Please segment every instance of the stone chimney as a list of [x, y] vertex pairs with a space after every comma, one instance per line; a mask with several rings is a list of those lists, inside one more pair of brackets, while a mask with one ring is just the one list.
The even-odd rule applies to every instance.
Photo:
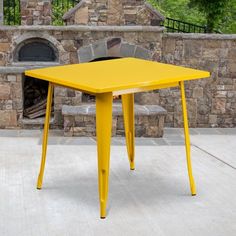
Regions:
[[75, 24], [80, 25], [160, 25], [165, 19], [163, 15], [162, 15], [148, 3], [144, 0], [129, 0], [125, 1], [119, 0], [99, 0], [101, 1], [93, 0], [81, 0], [76, 6], [63, 15], [63, 19], [67, 25]]
[[20, 0], [21, 16], [21, 25], [50, 25], [52, 20], [51, 13], [51, 0]]

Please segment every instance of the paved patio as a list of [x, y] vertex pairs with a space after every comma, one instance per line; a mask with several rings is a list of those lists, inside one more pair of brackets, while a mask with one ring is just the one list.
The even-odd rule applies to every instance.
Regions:
[[50, 137], [44, 183], [44, 188], [40, 191], [35, 188], [40, 161], [41, 147], [41, 131], [22, 131], [0, 130], [0, 235], [8, 236], [19, 235], [25, 236], [84, 235], [179, 235], [236, 236], [236, 129], [191, 129], [193, 169], [196, 181], [198, 196], [190, 197], [182, 129], [166, 129], [164, 139], [150, 139], [140, 138], [136, 140], [136, 171], [130, 171], [123, 138], [114, 138], [111, 153], [110, 188], [108, 210], [108, 217], [104, 220], [100, 220], [97, 187], [97, 165], [95, 140], [91, 138], [63, 138], [60, 131], [53, 131]]

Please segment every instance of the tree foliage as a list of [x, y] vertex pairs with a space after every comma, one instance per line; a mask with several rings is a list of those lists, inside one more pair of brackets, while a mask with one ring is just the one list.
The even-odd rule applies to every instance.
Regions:
[[14, 0], [10, 1], [8, 0], [4, 0], [3, 4], [4, 8], [4, 24], [9, 25], [19, 25], [20, 23], [20, 4], [19, 0]]
[[75, 4], [76, 4], [80, 1], [78, 0], [53, 0], [52, 3], [52, 21], [53, 25], [64, 25], [64, 23], [62, 18], [65, 13], [71, 8], [73, 8]]
[[197, 8], [190, 8], [188, 4], [189, 4], [189, 0], [149, 0], [150, 3], [156, 8], [166, 17], [174, 18], [175, 19], [184, 21], [189, 22], [194, 24], [205, 25], [206, 23], [205, 16], [201, 13], [203, 12], [199, 12]]
[[218, 28], [224, 33], [236, 33], [236, 2], [235, 0], [231, 0], [228, 5], [226, 9], [226, 13], [225, 16], [221, 19]]
[[209, 31], [219, 31], [223, 33], [236, 33], [236, 0], [148, 0], [151, 4], [159, 10], [164, 16], [184, 21], [195, 24], [201, 25], [203, 26], [208, 25]]
[[227, 9], [230, 2], [229, 0], [190, 0], [189, 5], [191, 7], [197, 7], [199, 10], [200, 11], [204, 13], [206, 18], [207, 24], [207, 28], [208, 32], [212, 33], [220, 23], [224, 17], [226, 17], [227, 14], [226, 9]]

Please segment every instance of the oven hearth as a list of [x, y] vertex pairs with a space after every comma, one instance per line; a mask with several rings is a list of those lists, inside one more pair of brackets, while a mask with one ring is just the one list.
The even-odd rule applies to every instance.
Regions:
[[[48, 82], [40, 80], [36, 80], [36, 79], [25, 76], [23, 79], [23, 118], [34, 119], [45, 116], [46, 112], [46, 105], [48, 86]], [[56, 51], [51, 43], [45, 39], [37, 38], [31, 38], [26, 40], [19, 44], [16, 50], [15, 57], [16, 62], [24, 63], [28, 63], [32, 65], [37, 65], [41, 63], [55, 62], [57, 60]]]
[[46, 106], [47, 96], [48, 86], [48, 82], [28, 77], [26, 77], [24, 83], [24, 110], [23, 114], [25, 118], [34, 119], [43, 116], [46, 114]]

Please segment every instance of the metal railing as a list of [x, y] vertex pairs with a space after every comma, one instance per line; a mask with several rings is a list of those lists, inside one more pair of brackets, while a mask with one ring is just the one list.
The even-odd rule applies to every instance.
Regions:
[[3, 3], [3, 13], [4, 25], [19, 25], [20, 23], [20, 0], [4, 0]]
[[52, 24], [55, 25], [64, 25], [64, 21], [62, 19], [63, 15], [71, 8], [73, 8], [76, 4], [80, 2], [80, 0], [52, 0]]
[[207, 32], [207, 28], [206, 26], [202, 26], [186, 22], [170, 18], [166, 17], [165, 20], [162, 25], [163, 27], [164, 25], [167, 30], [167, 32], [175, 32], [192, 33], [205, 33]]

